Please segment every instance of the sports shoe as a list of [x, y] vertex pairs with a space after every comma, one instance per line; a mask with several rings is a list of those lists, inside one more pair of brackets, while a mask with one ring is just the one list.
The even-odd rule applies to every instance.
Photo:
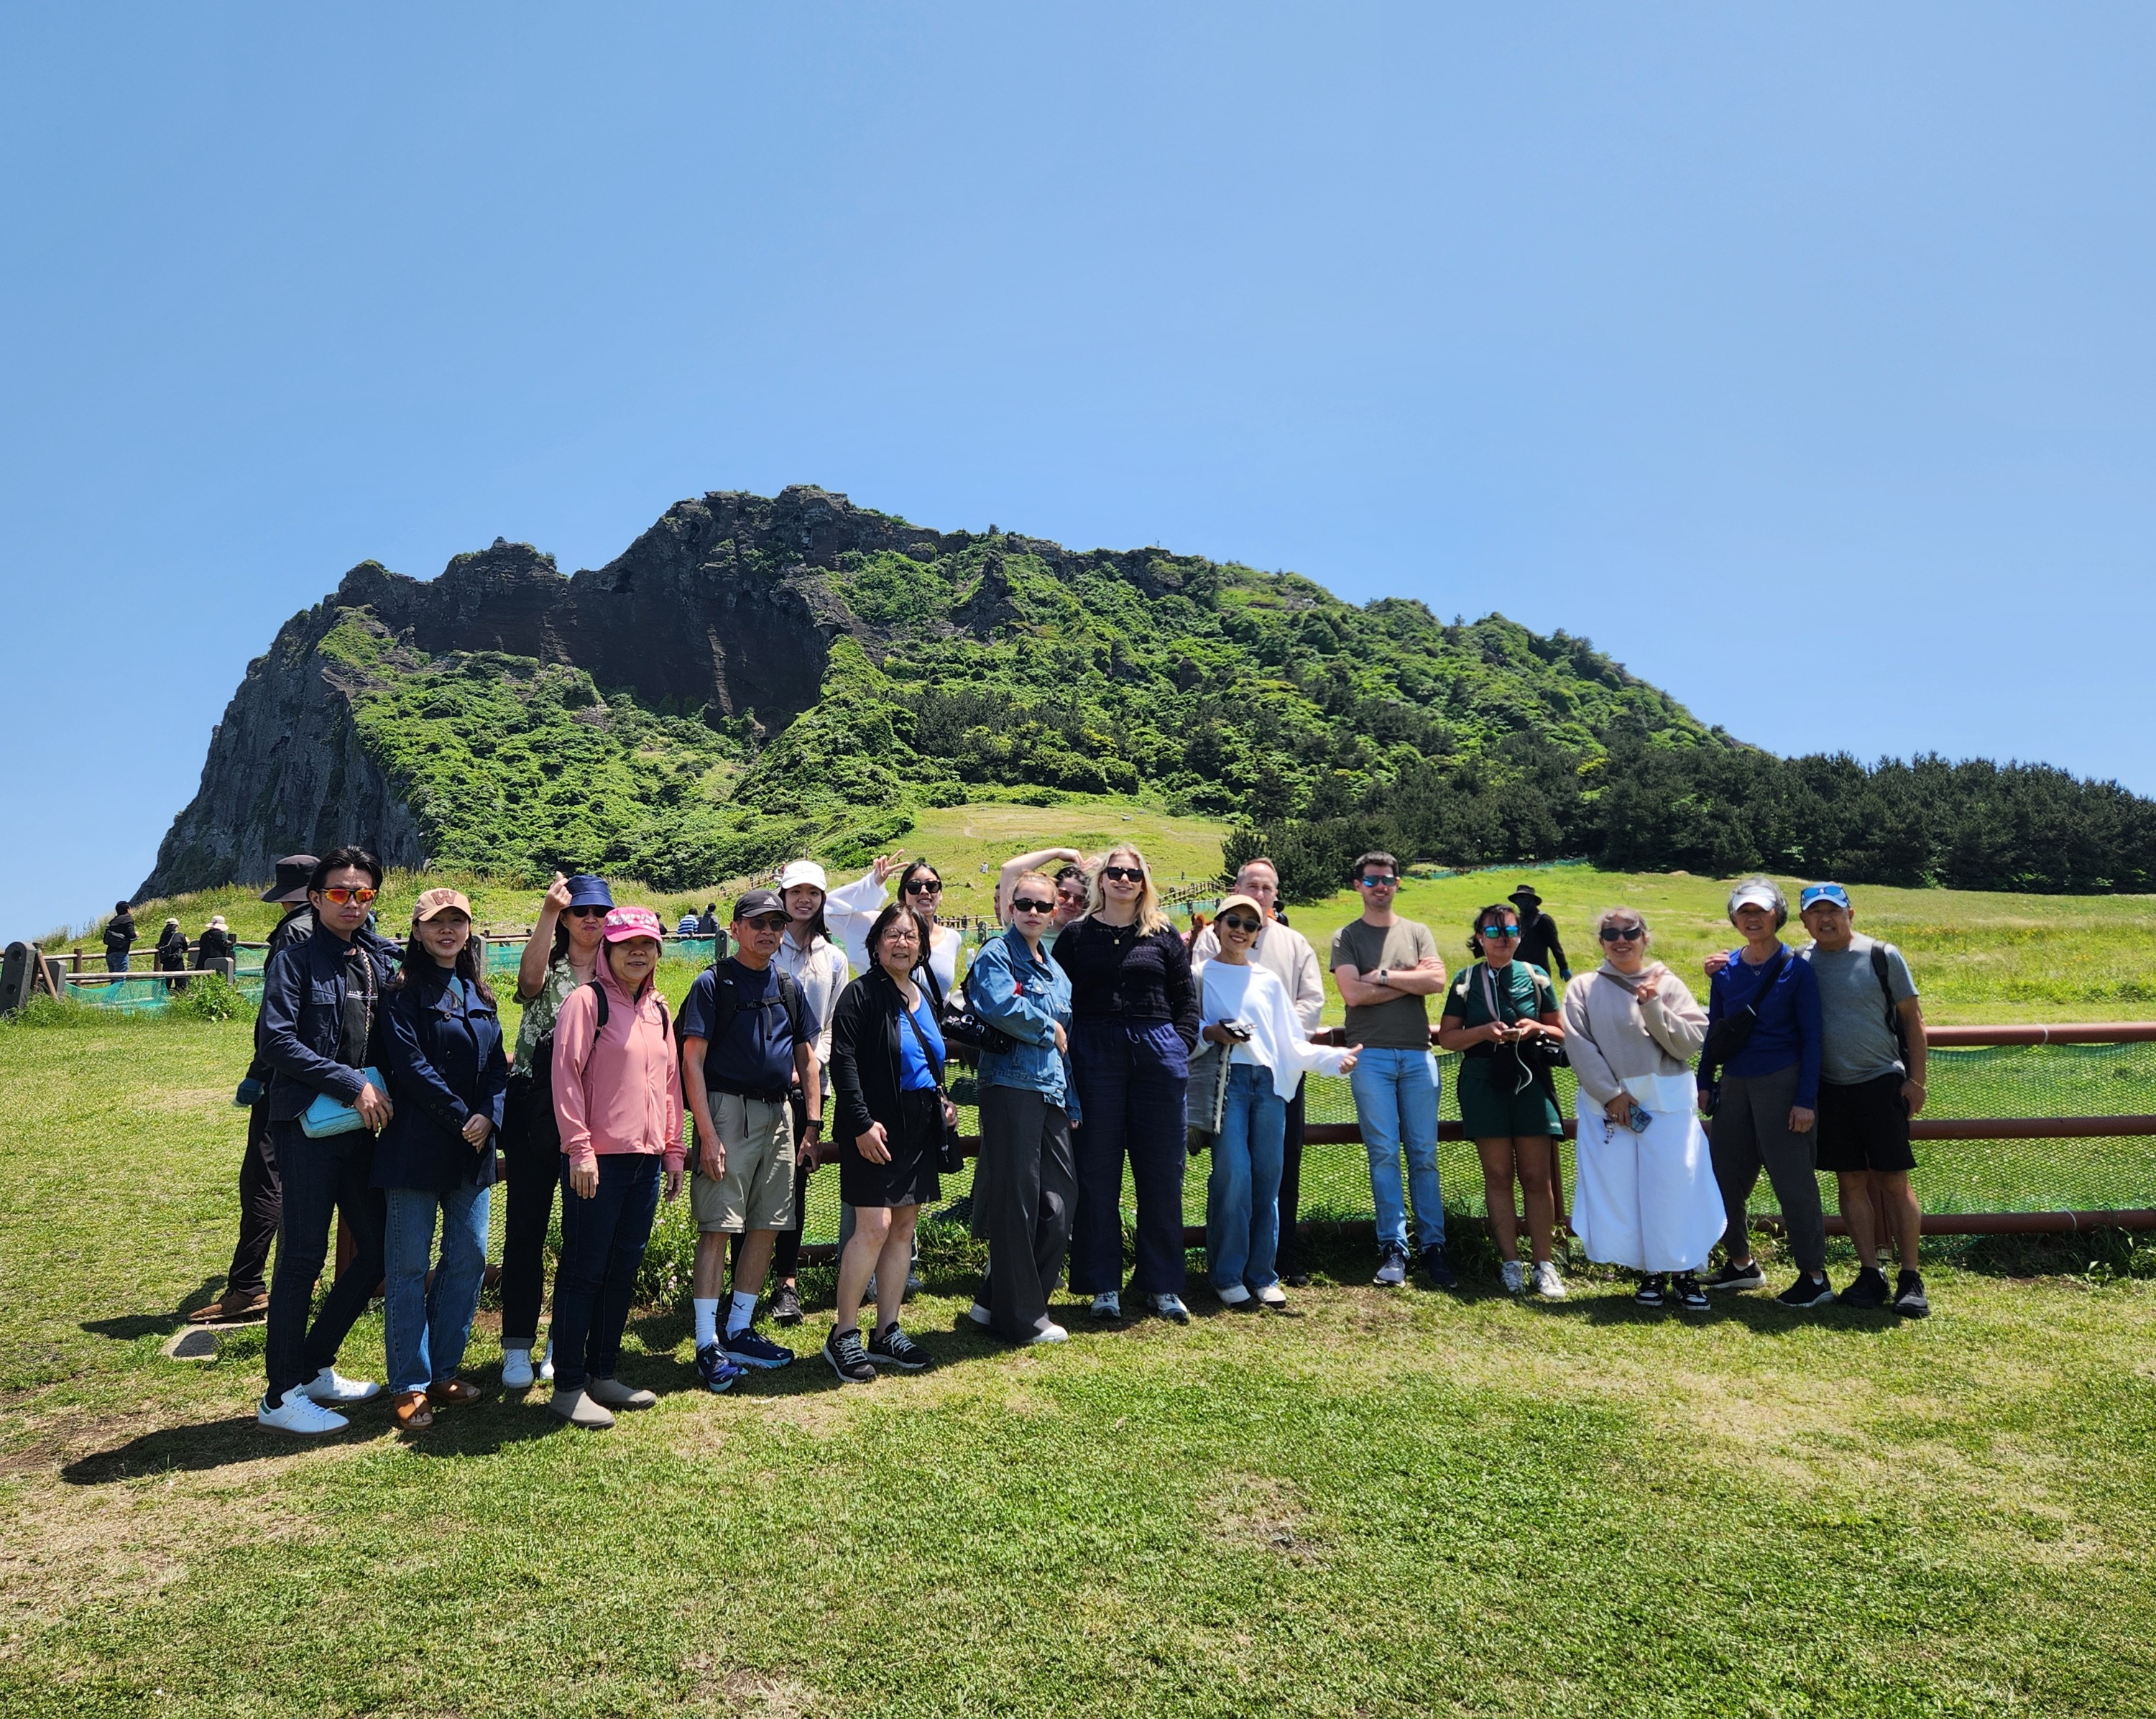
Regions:
[[1507, 1292], [1517, 1295], [1523, 1292], [1526, 1286], [1526, 1270], [1522, 1262], [1517, 1260], [1502, 1261], [1501, 1277], [1502, 1287]]
[[1069, 1333], [1065, 1328], [1052, 1321], [1036, 1329], [1034, 1334], [1025, 1341], [1025, 1346], [1061, 1343], [1068, 1341]]
[[1288, 1304], [1288, 1299], [1278, 1282], [1266, 1285], [1255, 1292], [1256, 1300], [1266, 1308], [1275, 1310], [1284, 1309]]
[[1422, 1258], [1423, 1269], [1430, 1285], [1434, 1288], [1450, 1291], [1458, 1288], [1458, 1276], [1450, 1264], [1443, 1245], [1433, 1245], [1424, 1250]]
[[747, 1375], [747, 1369], [735, 1364], [728, 1359], [723, 1345], [715, 1342], [701, 1346], [696, 1352], [694, 1363], [700, 1382], [712, 1393], [723, 1393]]
[[843, 1332], [833, 1331], [823, 1347], [823, 1355], [842, 1383], [867, 1383], [875, 1380], [877, 1376], [875, 1367], [871, 1362], [857, 1328]]
[[792, 1363], [796, 1358], [793, 1352], [773, 1342], [749, 1326], [726, 1335], [723, 1346], [728, 1360], [743, 1367], [776, 1370]]
[[1090, 1310], [1090, 1316], [1096, 1320], [1106, 1321], [1119, 1320], [1122, 1317], [1118, 1291], [1110, 1291], [1092, 1296]]
[[919, 1372], [933, 1365], [932, 1357], [912, 1340], [896, 1322], [870, 1336], [865, 1347], [868, 1357], [873, 1364], [894, 1366], [908, 1372]]
[[771, 1296], [767, 1307], [768, 1316], [777, 1325], [790, 1326], [799, 1323], [803, 1316], [802, 1306], [796, 1285], [783, 1283]]
[[1553, 1261], [1545, 1260], [1536, 1263], [1532, 1268], [1532, 1280], [1536, 1293], [1544, 1299], [1557, 1300], [1567, 1299], [1568, 1293], [1568, 1288]]
[[992, 1326], [993, 1316], [991, 1309], [979, 1301], [974, 1301], [968, 1309], [966, 1316], [972, 1323], [984, 1329]]
[[1928, 1316], [1930, 1310], [1928, 1298], [1920, 1274], [1915, 1270], [1904, 1269], [1898, 1273], [1895, 1296], [1892, 1305], [1893, 1312], [1904, 1317], [1918, 1318]]
[[1765, 1275], [1756, 1260], [1749, 1260], [1740, 1265], [1727, 1262], [1706, 1280], [1705, 1287], [1709, 1291], [1742, 1291], [1764, 1288]]
[[656, 1394], [648, 1389], [631, 1387], [616, 1378], [595, 1377], [588, 1380], [584, 1395], [610, 1410], [642, 1410], [655, 1407], [658, 1401]]
[[304, 1387], [295, 1386], [289, 1388], [274, 1408], [265, 1396], [258, 1405], [258, 1422], [264, 1426], [293, 1434], [316, 1435], [341, 1430], [348, 1425], [346, 1418], [319, 1404], [309, 1395]]
[[1706, 1311], [1710, 1305], [1708, 1297], [1695, 1273], [1687, 1271], [1676, 1275], [1673, 1284], [1673, 1292], [1681, 1307], [1688, 1311]]
[[1251, 1311], [1257, 1304], [1248, 1288], [1239, 1283], [1215, 1289], [1215, 1294], [1224, 1306], [1235, 1311]]
[[1309, 1273], [1299, 1270], [1283, 1273], [1281, 1281], [1289, 1287], [1301, 1288], [1309, 1286], [1312, 1280]]
[[1380, 1263], [1372, 1280], [1375, 1286], [1398, 1287], [1406, 1283], [1408, 1257], [1404, 1249], [1397, 1245], [1389, 1245], [1383, 1250]]
[[1807, 1309], [1830, 1304], [1835, 1300], [1831, 1286], [1825, 1273], [1816, 1275], [1802, 1275], [1787, 1289], [1777, 1296], [1779, 1303], [1792, 1308]]
[[1653, 1274], [1644, 1278], [1635, 1290], [1633, 1298], [1636, 1305], [1651, 1308], [1659, 1308], [1666, 1306], [1669, 1299], [1666, 1277], [1661, 1274]]
[[551, 1334], [540, 1365], [536, 1370], [536, 1377], [539, 1381], [551, 1383], [555, 1377], [554, 1346]]
[[615, 1424], [615, 1418], [611, 1412], [582, 1389], [572, 1391], [557, 1389], [552, 1394], [548, 1405], [551, 1413], [571, 1424], [587, 1430], [610, 1429]]
[[265, 1291], [249, 1294], [228, 1291], [217, 1300], [187, 1315], [187, 1322], [196, 1324], [215, 1324], [233, 1322], [255, 1318], [266, 1313], [269, 1298]]
[[307, 1395], [317, 1403], [342, 1406], [367, 1401], [379, 1394], [382, 1388], [377, 1383], [345, 1378], [336, 1373], [333, 1368], [325, 1368], [305, 1388]]
[[1889, 1299], [1889, 1291], [1883, 1273], [1875, 1266], [1861, 1268], [1855, 1279], [1840, 1292], [1835, 1300], [1840, 1305], [1861, 1310], [1874, 1310], [1883, 1306]]
[[1160, 1293], [1148, 1296], [1150, 1310], [1157, 1316], [1186, 1326], [1191, 1321], [1188, 1310], [1179, 1296], [1171, 1293]]
[[505, 1390], [527, 1390], [535, 1383], [535, 1373], [530, 1349], [526, 1347], [505, 1350], [501, 1367], [501, 1382]]

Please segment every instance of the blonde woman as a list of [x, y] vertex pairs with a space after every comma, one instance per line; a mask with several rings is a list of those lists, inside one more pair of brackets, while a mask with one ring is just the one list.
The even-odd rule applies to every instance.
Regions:
[[1091, 1297], [1093, 1317], [1111, 1321], [1122, 1317], [1121, 1193], [1124, 1162], [1130, 1162], [1137, 1198], [1137, 1265], [1129, 1287], [1163, 1317], [1187, 1323], [1183, 1220], [1187, 1060], [1199, 1035], [1200, 1012], [1186, 947], [1160, 906], [1149, 866], [1138, 849], [1125, 844], [1110, 849], [1090, 881], [1089, 912], [1056, 936], [1052, 958], [1072, 983], [1074, 1021], [1069, 1036], [1074, 1083], [1083, 1121], [1074, 1138], [1078, 1197], [1070, 1253], [1070, 1288]]
[[1725, 1225], [1707, 1135], [1697, 1119], [1691, 1064], [1707, 1036], [1707, 1014], [1674, 972], [1650, 957], [1650, 936], [1643, 914], [1622, 907], [1604, 910], [1593, 924], [1604, 957], [1599, 968], [1570, 984], [1561, 1006], [1569, 1060], [1578, 1082], [1576, 1193], [1573, 1224], [1591, 1259], [1645, 1273], [1635, 1298], [1643, 1306], [1705, 1310], [1708, 1299], [1697, 1276]]

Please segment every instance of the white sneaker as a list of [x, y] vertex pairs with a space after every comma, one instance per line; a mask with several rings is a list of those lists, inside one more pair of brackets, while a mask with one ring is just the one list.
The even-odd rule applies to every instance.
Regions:
[[345, 1418], [321, 1405], [308, 1394], [305, 1387], [295, 1386], [288, 1389], [280, 1403], [273, 1409], [265, 1397], [258, 1405], [258, 1423], [266, 1427], [300, 1434], [317, 1435], [342, 1429], [349, 1424]]
[[1503, 1288], [1508, 1292], [1517, 1294], [1523, 1292], [1526, 1282], [1525, 1270], [1520, 1260], [1514, 1260], [1503, 1261], [1501, 1269], [1501, 1276]]
[[1157, 1316], [1179, 1324], [1188, 1324], [1190, 1318], [1188, 1310], [1180, 1296], [1171, 1293], [1158, 1293], [1149, 1296], [1148, 1301], [1151, 1310]]
[[1534, 1285], [1537, 1295], [1548, 1299], [1565, 1299], [1568, 1296], [1567, 1287], [1553, 1261], [1542, 1261], [1534, 1266]]
[[317, 1403], [346, 1405], [364, 1402], [379, 1394], [382, 1388], [377, 1383], [348, 1379], [336, 1373], [333, 1368], [326, 1368], [305, 1387], [305, 1393]]
[[1277, 1309], [1286, 1306], [1288, 1299], [1281, 1285], [1276, 1282], [1267, 1285], [1256, 1292], [1257, 1298], [1266, 1308]]
[[1092, 1299], [1090, 1310], [1091, 1316], [1098, 1320], [1113, 1320], [1122, 1318], [1119, 1291], [1107, 1291], [1095, 1296]]
[[523, 1390], [530, 1388], [536, 1381], [530, 1349], [526, 1348], [505, 1350], [501, 1367], [501, 1383], [504, 1388], [509, 1390]]
[[1068, 1341], [1068, 1333], [1065, 1327], [1052, 1322], [1038, 1330], [1027, 1342], [1027, 1346], [1060, 1343]]
[[991, 1309], [977, 1301], [968, 1310], [968, 1318], [978, 1326], [987, 1328], [991, 1325], [993, 1316]]
[[1216, 1289], [1215, 1293], [1222, 1304], [1231, 1308], [1243, 1306], [1251, 1300], [1250, 1291], [1242, 1284], [1235, 1284], [1224, 1288]]
[[552, 1382], [555, 1377], [554, 1347], [551, 1336], [536, 1377], [539, 1381]]

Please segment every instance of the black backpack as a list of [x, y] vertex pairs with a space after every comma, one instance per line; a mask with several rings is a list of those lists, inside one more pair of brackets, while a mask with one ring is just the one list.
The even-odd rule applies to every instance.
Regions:
[[[551, 1024], [535, 1043], [531, 1064], [528, 1126], [534, 1137], [559, 1147], [559, 1130], [552, 1096], [552, 1074], [556, 1027]], [[603, 987], [596, 978], [574, 988], [591, 988], [596, 993], [596, 1016], [593, 1034], [594, 1044], [610, 1021], [610, 1003]], [[664, 994], [658, 997], [663, 1029], [670, 1035], [673, 1028]]]
[[[726, 971], [727, 960], [715, 960], [706, 971], [714, 977], [715, 1008], [706, 1042], [713, 1049], [723, 1042], [741, 1011], [742, 1003], [732, 974]], [[776, 980], [780, 1000], [787, 1013], [795, 1046], [814, 1044], [817, 1029], [809, 1017], [804, 993], [796, 979], [774, 967], [768, 969]], [[706, 1085], [709, 1087], [715, 1079], [708, 1052], [705, 1065]]]
[[1897, 1045], [1897, 1054], [1906, 1072], [1909, 1066], [1909, 1054], [1906, 1024], [1893, 997], [1887, 946], [1875, 941], [1869, 952], [1871, 969], [1884, 994], [1887, 1024]]

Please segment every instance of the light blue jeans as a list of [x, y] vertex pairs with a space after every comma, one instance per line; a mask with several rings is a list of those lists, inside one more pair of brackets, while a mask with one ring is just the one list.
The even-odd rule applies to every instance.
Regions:
[[1233, 1065], [1229, 1069], [1221, 1129], [1214, 1143], [1207, 1196], [1207, 1247], [1209, 1282], [1223, 1291], [1240, 1284], [1255, 1292], [1278, 1281], [1275, 1264], [1279, 1232], [1278, 1197], [1283, 1167], [1287, 1102], [1275, 1091], [1271, 1070], [1256, 1065]]
[[[1359, 1126], [1367, 1152], [1379, 1248], [1408, 1247], [1407, 1198], [1411, 1194], [1419, 1250], [1445, 1245], [1444, 1219], [1437, 1158], [1439, 1086], [1428, 1054], [1415, 1049], [1368, 1048], [1362, 1049], [1349, 1077]], [[1408, 1186], [1404, 1193], [1401, 1162], [1404, 1147]]]
[[[480, 1296], [489, 1233], [490, 1188], [465, 1183], [444, 1192], [397, 1188], [386, 1190], [384, 1316], [388, 1388], [393, 1393], [418, 1391], [455, 1376], [460, 1365]], [[427, 1282], [438, 1211], [443, 1219], [441, 1259], [430, 1288]]]

